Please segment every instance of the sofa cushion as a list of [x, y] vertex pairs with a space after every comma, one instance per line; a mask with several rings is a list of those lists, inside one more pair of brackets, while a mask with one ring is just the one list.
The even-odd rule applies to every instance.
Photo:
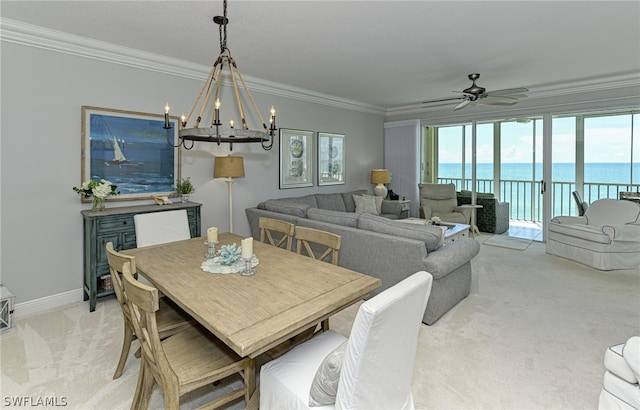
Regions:
[[357, 228], [358, 224], [358, 215], [355, 213], [342, 212], [322, 209], [316, 208], [309, 208], [307, 211], [307, 218], [313, 220], [346, 226], [350, 227]]
[[360, 214], [358, 220], [358, 228], [360, 229], [418, 240], [424, 242], [426, 247], [427, 251], [431, 252], [436, 250], [442, 245], [443, 239], [443, 231], [438, 227], [427, 225], [420, 225], [405, 223], [400, 221], [396, 221], [381, 217], [369, 214]]
[[371, 198], [374, 200], [376, 208], [377, 214], [382, 214], [382, 203], [384, 199], [382, 196], [374, 196], [366, 194], [363, 194], [362, 196], [367, 198]]
[[340, 193], [332, 193], [330, 194], [315, 194], [316, 204], [317, 202], [317, 208], [336, 211], [347, 212], [343, 197]]
[[370, 196], [365, 196], [353, 195], [353, 198], [356, 205], [356, 213], [367, 213], [371, 214], [378, 215], [374, 198]]
[[366, 190], [357, 190], [355, 191], [347, 192], [341, 194], [346, 208], [346, 212], [355, 212], [355, 203], [353, 199], [353, 195], [361, 195], [366, 194], [369, 192]]
[[285, 200], [281, 200], [277, 199], [275, 200], [269, 200], [262, 203], [265, 210], [282, 213], [305, 218], [307, 217], [307, 210], [309, 209], [309, 205], [301, 203]]

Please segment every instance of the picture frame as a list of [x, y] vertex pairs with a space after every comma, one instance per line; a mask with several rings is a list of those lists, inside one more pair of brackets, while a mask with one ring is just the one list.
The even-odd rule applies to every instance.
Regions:
[[280, 161], [279, 165], [280, 173], [280, 179], [279, 188], [283, 189], [305, 187], [313, 186], [314, 132], [312, 131], [289, 129], [280, 129], [279, 133]]
[[[109, 201], [149, 199], [153, 196], [175, 196], [176, 183], [181, 177], [181, 147], [174, 147], [178, 134], [178, 118], [173, 116], [170, 120], [172, 127], [169, 131], [164, 129], [164, 115], [88, 106], [82, 106], [81, 175], [81, 183], [85, 181], [105, 179], [117, 186], [118, 195], [107, 197]], [[85, 198], [81, 195], [82, 202], [91, 202], [92, 198]]]
[[318, 155], [317, 164], [318, 168], [317, 173], [319, 186], [330, 185], [335, 185], [346, 184], [346, 169], [345, 165], [346, 151], [346, 136], [342, 134], [320, 132], [318, 135], [318, 146], [317, 151]]

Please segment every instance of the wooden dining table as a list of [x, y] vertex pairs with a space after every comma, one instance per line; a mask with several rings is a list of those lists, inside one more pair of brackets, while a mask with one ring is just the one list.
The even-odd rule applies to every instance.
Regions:
[[[138, 272], [238, 354], [243, 357], [255, 357], [341, 310], [364, 298], [382, 284], [379, 279], [260, 242], [254, 241], [254, 253], [259, 260], [255, 276], [242, 276], [238, 273], [229, 274], [211, 273], [204, 271], [201, 266], [204, 261], [207, 248], [204, 237], [129, 250], [122, 252], [136, 257], [136, 266]], [[243, 237], [230, 233], [221, 233], [217, 247], [234, 243], [239, 246]]]

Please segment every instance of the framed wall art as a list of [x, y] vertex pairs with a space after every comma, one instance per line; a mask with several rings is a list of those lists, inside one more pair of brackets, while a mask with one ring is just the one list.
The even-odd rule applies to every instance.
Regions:
[[346, 179], [345, 160], [346, 156], [345, 151], [346, 145], [345, 134], [322, 133], [318, 133], [318, 158], [317, 162], [318, 168], [318, 186], [327, 185], [337, 185], [346, 183]]
[[[168, 196], [174, 194], [176, 181], [180, 179], [181, 149], [172, 147], [167, 141], [167, 132], [170, 132], [169, 141], [174, 145], [177, 138], [178, 118], [171, 118], [172, 129], [168, 131], [163, 128], [165, 117], [161, 114], [152, 114], [86, 106], [82, 106], [82, 155], [81, 162], [82, 182], [94, 179], [105, 179], [116, 185], [120, 194], [109, 200], [124, 200], [147, 199], [153, 196]], [[90, 202], [91, 198], [83, 199], [83, 202]]]
[[279, 188], [281, 189], [313, 186], [313, 152], [314, 146], [313, 142], [314, 132], [310, 131], [287, 129], [280, 129], [280, 181]]

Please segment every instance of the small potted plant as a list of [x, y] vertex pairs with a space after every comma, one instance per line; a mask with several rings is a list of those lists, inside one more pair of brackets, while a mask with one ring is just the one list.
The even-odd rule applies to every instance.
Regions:
[[181, 202], [188, 202], [189, 198], [189, 195], [195, 191], [194, 187], [190, 180], [190, 176], [185, 179], [181, 179], [181, 181], [176, 181], [176, 193], [181, 196]]

